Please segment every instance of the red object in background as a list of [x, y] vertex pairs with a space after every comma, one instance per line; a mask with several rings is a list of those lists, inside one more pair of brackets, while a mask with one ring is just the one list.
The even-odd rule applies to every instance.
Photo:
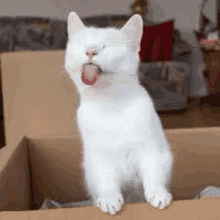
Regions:
[[155, 25], [156, 26], [144, 26], [143, 35], [141, 43], [140, 58], [141, 62], [162, 61], [168, 61], [172, 60], [172, 48], [173, 32], [173, 28], [174, 20], [172, 20], [167, 22]]
[[[218, 96], [219, 98], [220, 94], [219, 88], [220, 82], [220, 69], [219, 71], [216, 77], [216, 73], [213, 80], [212, 78], [214, 77], [212, 76], [211, 75], [210, 69], [207, 73], [207, 77], [209, 81], [210, 94], [214, 96]], [[217, 87], [216, 85], [217, 83]]]
[[209, 44], [214, 45], [216, 40], [211, 40], [205, 39], [201, 41], [201, 44]]
[[217, 50], [204, 50], [205, 54], [206, 52], [206, 57], [205, 61], [206, 65], [206, 70], [207, 76], [206, 76], [209, 88], [210, 95], [213, 96], [219, 96], [220, 98], [220, 50], [216, 51]]

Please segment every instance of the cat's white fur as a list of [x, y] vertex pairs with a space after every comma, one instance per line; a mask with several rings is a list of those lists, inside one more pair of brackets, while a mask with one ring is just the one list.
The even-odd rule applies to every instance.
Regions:
[[[77, 114], [77, 121], [81, 135], [84, 147], [84, 154], [83, 159], [86, 189], [96, 205], [103, 211], [114, 214], [120, 210], [124, 202], [148, 201], [154, 207], [163, 209], [170, 204], [172, 197], [170, 192], [171, 180], [173, 165], [173, 160], [170, 147], [165, 137], [160, 120], [154, 108], [152, 100], [147, 92], [139, 83], [137, 73], [139, 58], [138, 54], [142, 35], [143, 25], [141, 16], [135, 15], [126, 23], [122, 29], [112, 28], [105, 28], [85, 27], [76, 13], [71, 12], [68, 19], [68, 30], [69, 40], [67, 46], [65, 57], [65, 67], [69, 75], [77, 87], [80, 97], [80, 104]], [[97, 54], [92, 58], [92, 62], [100, 67], [102, 72], [98, 81], [93, 85], [85, 85], [81, 80], [81, 75], [82, 65], [91, 61], [85, 53], [86, 49], [91, 47], [96, 48]]]

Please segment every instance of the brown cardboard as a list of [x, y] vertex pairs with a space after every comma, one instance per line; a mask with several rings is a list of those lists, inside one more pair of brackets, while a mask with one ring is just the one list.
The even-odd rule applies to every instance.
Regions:
[[86, 198], [82, 185], [81, 159], [82, 153], [82, 146], [77, 133], [77, 128], [75, 120], [76, 111], [78, 104], [78, 98], [75, 87], [65, 73], [57, 75], [63, 71], [63, 51], [53, 51], [49, 52], [21, 52], [1, 54], [1, 64], [3, 91], [4, 111], [7, 145], [0, 152], [0, 219], [6, 220], [13, 219], [23, 220], [52, 219], [120, 219], [186, 219], [220, 219], [220, 213], [219, 208], [220, 198], [215, 197], [200, 199], [195, 199], [195, 195], [205, 187], [211, 185], [220, 186], [220, 148], [219, 144], [220, 128], [203, 128], [166, 130], [166, 134], [172, 146], [175, 163], [172, 184], [174, 202], [166, 209], [161, 211], [153, 208], [147, 203], [129, 204], [124, 205], [122, 211], [113, 217], [101, 212], [97, 207], [79, 207], [51, 210], [38, 210], [45, 197], [63, 200], [67, 202], [74, 201], [79, 201]]
[[[36, 196], [38, 191], [47, 198], [55, 198], [61, 200], [68, 201], [78, 201], [78, 199], [86, 199], [82, 189], [82, 176], [80, 166], [81, 168], [81, 143], [77, 135], [73, 136], [68, 136], [60, 135], [62, 136], [39, 138], [32, 138], [28, 140], [29, 144], [29, 155], [31, 159], [31, 163], [32, 177], [34, 185], [33, 191]], [[37, 177], [39, 173], [41, 175]]]
[[6, 144], [12, 141], [20, 140], [22, 136], [36, 134], [48, 134], [71, 133], [76, 132], [76, 124], [74, 120], [78, 103], [78, 96], [75, 87], [65, 71], [63, 67], [64, 59], [64, 52], [60, 51], [32, 52], [26, 51], [24, 52], [5, 53], [1, 55], [1, 66], [2, 82], [3, 96], [4, 116], [6, 139]]
[[[86, 198], [82, 186], [81, 157], [83, 152], [81, 142], [78, 135], [73, 134], [71, 135], [56, 135], [24, 137], [15, 145], [7, 145], [1, 153], [0, 168], [0, 202], [1, 206], [0, 219], [7, 220], [11, 218], [22, 219], [55, 219], [70, 219], [80, 217], [84, 219], [109, 219], [113, 216], [101, 212], [97, 207], [79, 207], [67, 208], [59, 210], [40, 210], [24, 211], [30, 209], [35, 209], [39, 208], [43, 201], [44, 197], [61, 199], [64, 201], [78, 201]], [[152, 208], [148, 203], [129, 203], [124, 205], [122, 211], [113, 218], [118, 219], [146, 219], [146, 216], [151, 219], [165, 218], [174, 219], [207, 219], [220, 218], [219, 206], [220, 198], [215, 198], [195, 199], [195, 192], [208, 185], [220, 186], [219, 170], [220, 164], [220, 148], [218, 140], [220, 135], [220, 128], [196, 128], [194, 129], [186, 129], [166, 130], [166, 134], [173, 148], [174, 162], [174, 170], [172, 183], [174, 200], [168, 208], [164, 210], [159, 210]], [[15, 212], [15, 210], [24, 210], [20, 211]]]
[[29, 162], [27, 142], [24, 137], [23, 139], [16, 143], [9, 144], [0, 151], [0, 198], [0, 211], [5, 210], [24, 210], [29, 208], [30, 204], [30, 177]]
[[101, 212], [98, 208], [91, 207], [69, 208], [65, 209], [49, 210], [28, 211], [16, 212], [6, 212], [0, 213], [0, 218], [3, 220], [16, 219], [21, 220], [66, 220], [79, 219], [88, 220], [92, 219], [97, 220], [108, 220], [112, 219], [121, 220], [130, 220], [137, 219], [143, 220], [147, 219], [156, 220], [160, 219], [179, 220], [200, 220], [215, 219], [219, 219], [219, 200], [213, 199], [207, 199], [202, 201], [196, 200], [188, 200], [175, 202], [167, 209], [163, 211], [159, 210], [152, 209], [149, 204], [126, 204], [121, 212], [114, 216], [109, 215]]

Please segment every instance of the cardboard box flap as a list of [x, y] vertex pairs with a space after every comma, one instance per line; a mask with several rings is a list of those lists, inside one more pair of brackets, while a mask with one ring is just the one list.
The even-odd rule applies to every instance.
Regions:
[[67, 208], [62, 209], [50, 210], [27, 211], [19, 212], [0, 212], [0, 219], [3, 220], [15, 219], [22, 220], [55, 220], [53, 219], [66, 220], [78, 219], [89, 220], [91, 219], [96, 220], [108, 220], [112, 219], [121, 220], [135, 220], [133, 219], [143, 220], [147, 219], [154, 220], [162, 219], [179, 220], [197, 220], [218, 219], [220, 218], [219, 209], [219, 205], [220, 199], [211, 199], [199, 200], [194, 200], [176, 201], [171, 204], [168, 208], [164, 210], [160, 210], [152, 208], [149, 204], [145, 203], [138, 203], [134, 204], [128, 203], [124, 205], [122, 210], [118, 214], [114, 216], [101, 212], [98, 208], [94, 207]]
[[75, 132], [77, 128], [75, 120], [76, 110], [78, 106], [78, 96], [76, 88], [72, 81], [68, 76], [63, 67], [64, 59], [64, 51], [24, 51], [20, 52], [6, 53], [1, 55], [2, 93], [3, 91], [4, 116], [6, 139], [6, 144], [7, 144], [14, 140], [19, 140], [20, 136], [36, 134], [50, 134], [70, 132]]
[[220, 147], [219, 143], [220, 137], [220, 127], [214, 128], [175, 129], [165, 130], [166, 135], [171, 144], [174, 157], [174, 175], [173, 179], [172, 186], [173, 195], [175, 199], [188, 199], [193, 198], [201, 191], [207, 186], [220, 186], [220, 177], [219, 179], [220, 171]]
[[[77, 135], [62, 136], [57, 137], [50, 137], [38, 139], [34, 138], [28, 138], [29, 146], [31, 169], [32, 167], [33, 189], [33, 193], [42, 194], [46, 198], [54, 198], [59, 200], [68, 202], [75, 201], [79, 201], [86, 198], [83, 189], [82, 184], [81, 157], [81, 143]], [[35, 200], [35, 204], [40, 202]]]
[[[172, 192], [174, 200], [187, 199], [192, 199], [196, 197], [200, 191], [201, 191], [207, 186], [220, 186], [219, 170], [220, 164], [220, 146], [218, 145], [220, 133], [220, 128], [209, 128], [207, 129], [192, 129], [166, 130], [166, 135], [173, 149], [174, 163], [174, 169], [172, 183]], [[84, 197], [81, 190], [83, 190], [80, 186], [82, 177], [80, 164], [80, 157], [82, 153], [82, 148], [79, 136], [75, 135], [70, 136], [66, 135], [52, 136], [45, 136], [31, 137], [30, 140], [33, 144], [35, 153], [32, 155], [39, 155], [38, 158], [44, 158], [45, 166], [50, 168], [50, 174], [52, 169], [54, 175], [60, 176], [58, 181], [61, 181], [62, 177], [60, 175], [59, 172], [63, 173], [60, 167], [64, 170], [68, 170], [70, 167], [75, 166], [68, 171], [74, 172], [78, 182], [76, 184], [76, 178], [74, 180], [78, 189], [82, 195], [78, 198]], [[51, 197], [56, 195], [48, 191], [44, 194]], [[69, 156], [69, 165], [61, 162], [67, 161]], [[66, 171], [69, 178], [71, 174]], [[48, 185], [52, 184], [48, 179]], [[61, 192], [59, 196], [64, 196]], [[53, 162], [57, 164], [52, 166]], [[70, 199], [65, 196], [68, 201]], [[209, 132], [210, 130], [214, 132]], [[37, 160], [36, 158], [32, 160]], [[72, 194], [73, 198], [75, 198]]]
[[25, 136], [17, 143], [12, 143], [1, 149], [0, 154], [0, 210], [26, 210], [30, 208], [30, 200], [31, 196], [30, 181], [29, 162], [28, 151], [27, 140]]
[[[65, 135], [53, 136], [49, 135], [41, 137], [25, 137], [20, 141], [16, 147], [9, 145], [4, 148], [3, 159], [6, 154], [7, 158], [2, 160], [1, 173], [0, 192], [1, 210], [7, 211], [18, 210], [24, 210], [28, 208], [33, 208], [33, 204], [39, 207], [44, 197], [51, 198], [56, 198], [66, 202], [73, 201], [78, 201], [85, 197], [82, 182], [81, 160], [82, 150], [82, 145], [78, 135]], [[151, 219], [165, 218], [174, 219], [204, 219], [220, 217], [218, 205], [220, 201], [220, 198], [212, 198], [176, 201], [178, 199], [195, 198], [195, 192], [199, 192], [201, 188], [211, 185], [220, 186], [219, 174], [220, 160], [220, 148], [219, 144], [220, 128], [207, 128], [205, 129], [190, 129], [166, 130], [166, 134], [173, 148], [174, 162], [174, 168], [172, 184], [174, 201], [172, 203], [166, 210], [158, 210], [153, 208], [147, 203], [125, 204], [121, 212], [117, 214], [114, 218], [119, 219], [145, 219], [147, 215]], [[18, 219], [52, 219], [56, 218], [61, 219], [79, 218], [90, 219], [108, 219], [113, 217], [104, 213], [95, 207], [77, 207], [63, 209], [14, 212], [0, 212], [0, 219], [10, 219], [14, 215]]]

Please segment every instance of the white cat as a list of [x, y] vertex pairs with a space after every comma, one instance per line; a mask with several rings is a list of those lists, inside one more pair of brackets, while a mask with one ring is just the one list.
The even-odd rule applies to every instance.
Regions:
[[[138, 53], [140, 49], [140, 43], [142, 36], [143, 24], [141, 16], [137, 15], [132, 16], [122, 29], [112, 28], [107, 28], [85, 27], [76, 13], [71, 12], [68, 18], [68, 30], [69, 40], [67, 46], [65, 57], [65, 67], [69, 75], [77, 87], [80, 97], [80, 104], [77, 115], [77, 121], [84, 146], [84, 154], [83, 158], [84, 166], [86, 189], [88, 193], [98, 207], [104, 212], [114, 214], [120, 210], [124, 202], [136, 202], [147, 201], [154, 207], [163, 209], [170, 204], [172, 197], [170, 192], [172, 171], [173, 167], [173, 160], [170, 147], [165, 137], [160, 120], [154, 108], [153, 102], [147, 92], [139, 83], [137, 72], [139, 61]], [[98, 65], [101, 71], [98, 80], [92, 85], [87, 85], [82, 82], [81, 78], [82, 66], [87, 63], [92, 63]]]

